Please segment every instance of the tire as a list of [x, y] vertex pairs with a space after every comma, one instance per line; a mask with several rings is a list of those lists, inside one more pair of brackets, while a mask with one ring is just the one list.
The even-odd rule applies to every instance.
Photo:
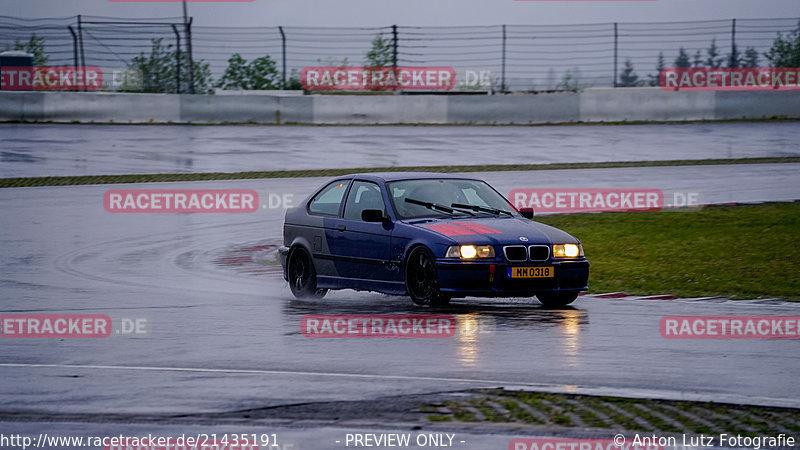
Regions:
[[568, 293], [560, 293], [556, 294], [548, 293], [537, 294], [536, 297], [544, 306], [549, 307], [558, 307], [565, 306], [570, 304], [576, 300], [578, 296], [577, 292], [572, 292]]
[[289, 286], [293, 295], [298, 298], [323, 298], [327, 293], [328, 289], [317, 289], [317, 285], [316, 274], [312, 259], [308, 253], [304, 248], [297, 246], [290, 251], [287, 262], [287, 270]]
[[411, 251], [406, 260], [405, 267], [406, 290], [411, 299], [415, 304], [423, 306], [439, 306], [446, 305], [450, 302], [450, 297], [440, 292], [439, 287], [438, 271], [436, 267], [434, 255], [425, 247], [417, 247]]

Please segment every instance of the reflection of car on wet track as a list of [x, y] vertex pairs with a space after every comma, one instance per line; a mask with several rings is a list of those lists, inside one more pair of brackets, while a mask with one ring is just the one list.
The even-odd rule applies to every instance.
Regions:
[[368, 290], [398, 295], [409, 295], [414, 302], [429, 305], [444, 304], [454, 297], [476, 296], [483, 297], [536, 296], [545, 305], [564, 305], [572, 302], [587, 285], [589, 264], [577, 239], [561, 230], [532, 221], [533, 211], [515, 209], [503, 196], [482, 180], [453, 175], [422, 173], [378, 173], [340, 176], [328, 182], [296, 207], [287, 211], [284, 226], [284, 245], [280, 250], [281, 264], [292, 293], [299, 297], [321, 297], [330, 289]]

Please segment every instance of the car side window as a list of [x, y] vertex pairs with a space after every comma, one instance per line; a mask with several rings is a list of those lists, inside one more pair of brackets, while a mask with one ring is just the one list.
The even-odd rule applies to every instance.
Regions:
[[349, 180], [337, 180], [324, 187], [320, 192], [315, 195], [309, 203], [308, 207], [309, 213], [337, 216], [339, 212], [339, 209], [345, 193], [349, 184]]
[[385, 207], [380, 188], [376, 183], [361, 181], [355, 181], [351, 189], [345, 204], [344, 219], [361, 221], [362, 211], [366, 209], [377, 209], [385, 212]]

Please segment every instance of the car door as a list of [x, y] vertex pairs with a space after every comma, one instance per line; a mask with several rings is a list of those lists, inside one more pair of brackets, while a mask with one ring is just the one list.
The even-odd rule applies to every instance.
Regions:
[[383, 211], [386, 217], [386, 209], [380, 186], [374, 182], [362, 180], [354, 180], [347, 195], [342, 216], [336, 227], [338, 232], [334, 245], [331, 245], [331, 251], [335, 259], [338, 272], [344, 277], [384, 281], [389, 279], [389, 269], [387, 265], [389, 258], [391, 231], [391, 223], [364, 222], [361, 217], [364, 209], [375, 209]]
[[331, 249], [333, 243], [338, 236], [337, 226], [339, 221], [346, 192], [349, 186], [350, 180], [346, 179], [332, 181], [316, 193], [307, 206], [307, 210], [309, 219], [306, 227], [297, 227], [299, 232], [308, 242], [311, 248], [319, 281], [325, 282], [339, 277]]

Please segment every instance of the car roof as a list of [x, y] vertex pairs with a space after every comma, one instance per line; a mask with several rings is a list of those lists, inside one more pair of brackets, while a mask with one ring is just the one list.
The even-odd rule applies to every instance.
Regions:
[[349, 178], [356, 177], [369, 180], [389, 182], [402, 180], [425, 179], [462, 179], [479, 180], [481, 179], [461, 174], [444, 173], [430, 172], [373, 172], [369, 173], [356, 173], [343, 176], [340, 178]]

